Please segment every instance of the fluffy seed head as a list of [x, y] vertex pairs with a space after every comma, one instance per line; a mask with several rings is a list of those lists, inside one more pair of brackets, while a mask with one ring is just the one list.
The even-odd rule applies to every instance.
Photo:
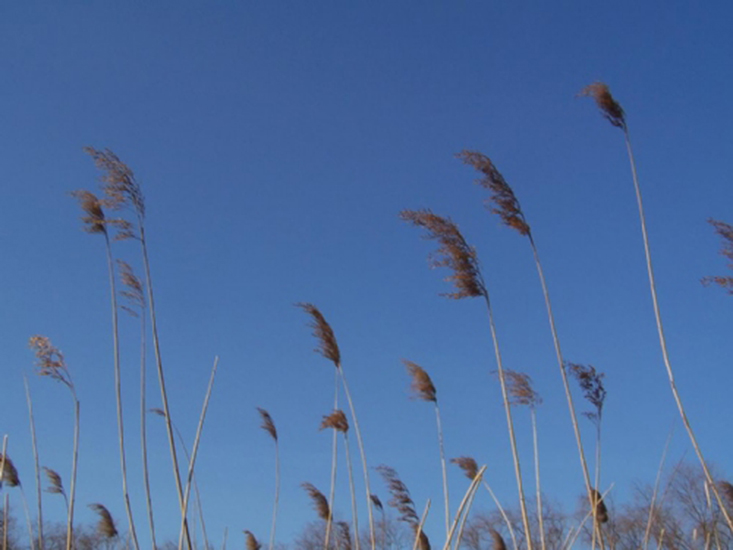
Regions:
[[431, 550], [431, 547], [428, 536], [425, 533], [420, 527], [418, 523], [413, 526], [414, 533], [415, 532], [418, 539], [418, 547], [417, 545], [418, 550]]
[[437, 402], [436, 389], [429, 375], [424, 369], [414, 362], [403, 359], [403, 362], [411, 378], [411, 389], [415, 398], [427, 401]]
[[127, 262], [118, 259], [117, 262], [120, 273], [120, 276], [124, 289], [120, 291], [120, 295], [128, 301], [130, 305], [122, 305], [121, 307], [133, 316], [138, 317], [138, 310], [144, 309], [146, 303], [144, 293], [144, 288], [142, 283], [139, 278], [135, 275], [133, 269]]
[[337, 533], [340, 548], [344, 550], [352, 550], [352, 541], [349, 524], [344, 521], [340, 521], [336, 523]]
[[499, 532], [495, 529], [491, 528], [489, 532], [492, 538], [492, 550], [507, 550], [505, 542]]
[[33, 350], [36, 357], [36, 366], [38, 369], [38, 374], [42, 376], [48, 376], [70, 387], [73, 386], [63, 355], [60, 350], [53, 345], [48, 337], [37, 335], [29, 338], [29, 347]]
[[152, 408], [148, 409], [149, 412], [161, 417], [165, 418], [166, 416], [165, 411], [164, 413], [163, 409], [157, 408]]
[[102, 208], [102, 204], [96, 195], [86, 190], [71, 191], [71, 195], [78, 200], [84, 214], [81, 218], [84, 224], [85, 231], [92, 233], [96, 233], [107, 234], [105, 215]]
[[15, 487], [21, 485], [17, 470], [9, 456], [3, 455], [0, 451], [0, 462], [3, 468], [1, 473], [0, 471], [0, 486], [1, 488], [4, 481], [10, 487]]
[[610, 92], [609, 88], [605, 83], [599, 82], [595, 82], [585, 87], [578, 95], [590, 97], [594, 99], [602, 114], [613, 126], [620, 128], [625, 131], [626, 127], [625, 116], [624, 111], [618, 102], [613, 97]]
[[47, 467], [43, 467], [49, 482], [49, 486], [45, 491], [52, 494], [58, 494], [65, 495], [65, 491], [63, 487], [62, 480], [61, 476], [55, 471]]
[[568, 363], [571, 374], [575, 377], [584, 393], [585, 398], [595, 409], [593, 412], [582, 413], [594, 423], [600, 422], [602, 414], [602, 410], [606, 395], [606, 391], [603, 383], [604, 373], [597, 372], [595, 368], [591, 365], [585, 365], [572, 363]]
[[527, 405], [531, 407], [535, 407], [543, 401], [538, 393], [533, 389], [531, 377], [527, 374], [505, 369], [504, 374], [508, 392], [510, 397], [510, 403], [518, 405]]
[[260, 427], [264, 430], [277, 442], [278, 438], [277, 431], [274, 423], [270, 414], [265, 409], [257, 407], [257, 411], [258, 411], [261, 417], [262, 422]]
[[97, 527], [98, 532], [106, 538], [112, 538], [117, 536], [118, 532], [115, 526], [114, 521], [110, 513], [106, 507], [99, 503], [89, 504], [89, 508], [90, 508], [97, 513], [100, 517]]
[[464, 471], [464, 473], [470, 480], [474, 480], [478, 473], [478, 469], [477, 462], [472, 457], [464, 456], [451, 459], [450, 462], [455, 464]]
[[343, 433], [347, 433], [349, 429], [349, 426], [347, 418], [344, 412], [339, 409], [335, 409], [330, 415], [324, 416], [319, 429], [322, 430], [328, 428], [332, 428]]
[[246, 550], [261, 550], [261, 545], [253, 533], [248, 530], [244, 530], [245, 537], [246, 541]]
[[328, 521], [330, 514], [330, 510], [328, 502], [326, 498], [316, 487], [309, 483], [302, 483], [301, 485], [311, 498], [314, 508], [321, 519]]
[[530, 228], [526, 221], [518, 200], [513, 191], [491, 160], [485, 155], [479, 152], [464, 150], [456, 156], [465, 163], [484, 175], [475, 182], [491, 192], [491, 197], [486, 203], [491, 212], [498, 214], [506, 225], [515, 229], [523, 236], [530, 235]]
[[313, 330], [313, 334], [319, 343], [315, 351], [333, 362], [336, 368], [340, 368], [341, 359], [338, 345], [333, 330], [317, 307], [309, 303], [300, 303], [295, 304], [311, 316], [312, 320], [309, 325]]
[[383, 511], [383, 505], [381, 501], [378, 496], [374, 494], [370, 494], [370, 498], [374, 506], [381, 511]]
[[447, 298], [458, 299], [485, 295], [485, 288], [481, 281], [481, 277], [477, 255], [473, 247], [469, 246], [455, 223], [448, 218], [444, 218], [435, 214], [429, 210], [403, 210], [400, 215], [401, 219], [427, 231], [425, 238], [437, 241], [440, 246], [430, 257], [431, 267], [448, 267], [454, 274], [445, 279], [456, 287], [456, 292], [443, 294]]
[[392, 498], [388, 504], [399, 512], [401, 521], [404, 521], [413, 526], [419, 525], [419, 518], [415, 510], [414, 502], [411, 498], [410, 493], [407, 487], [400, 479], [396, 471], [391, 467], [384, 465], [379, 465], [376, 469], [387, 485]]
[[103, 172], [100, 180], [103, 184], [102, 188], [105, 194], [105, 206], [116, 210], [126, 206], [131, 206], [140, 217], [144, 219], [145, 211], [144, 197], [131, 169], [124, 163], [109, 149], [97, 150], [92, 147], [85, 147], [84, 151], [92, 157], [98, 169]]
[[[720, 253], [729, 260], [728, 268], [733, 270], [733, 226], [718, 220], [710, 219], [708, 221], [713, 227], [722, 240], [722, 247]], [[715, 284], [727, 290], [729, 294], [733, 294], [733, 277], [729, 276], [710, 276], [702, 278], [702, 283], [707, 286], [711, 284]]]
[[608, 522], [609, 518], [607, 509], [604, 502], [601, 493], [594, 488], [591, 488], [591, 492], [592, 498], [595, 508], [596, 521], [600, 524]]

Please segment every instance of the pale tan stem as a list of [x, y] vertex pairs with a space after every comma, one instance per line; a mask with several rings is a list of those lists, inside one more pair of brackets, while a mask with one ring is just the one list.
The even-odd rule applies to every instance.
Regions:
[[519, 548], [514, 530], [512, 525], [504, 509], [501, 505], [498, 499], [488, 483], [483, 479], [483, 485], [487, 490], [492, 498], [504, 521], [507, 527], [509, 533], [512, 540], [514, 550], [519, 550]]
[[420, 533], [422, 532], [424, 524], [427, 518], [430, 508], [431, 504], [431, 500], [428, 498], [422, 515], [419, 523], [418, 523], [413, 544], [412, 550], [417, 550], [420, 540]]
[[344, 440], [344, 447], [346, 458], [350, 489], [353, 519], [353, 530], [355, 534], [355, 546], [356, 550], [360, 550], [358, 515], [357, 505], [352, 463], [348, 439], [348, 435], [345, 431], [343, 434]]
[[644, 550], [648, 550], [648, 543], [650, 535], [655, 512], [655, 508], [657, 495], [662, 473], [668, 450], [673, 434], [673, 430], [671, 430], [667, 438], [660, 462], [657, 472], [650, 505], [650, 509], [642, 547]]
[[275, 441], [275, 494], [273, 508], [273, 515], [270, 538], [269, 550], [274, 550], [276, 525], [279, 500], [280, 486], [280, 467], [279, 444], [276, 438]]
[[[336, 430], [333, 430], [332, 437], [332, 450], [331, 473], [329, 499], [329, 515], [327, 520], [326, 529], [324, 540], [324, 550], [329, 550], [329, 545], [333, 521], [333, 513], [335, 502], [335, 491], [337, 471], [337, 459], [338, 437]], [[333, 410], [338, 410], [339, 382], [339, 368], [334, 370], [334, 401]]]
[[150, 486], [148, 461], [147, 452], [147, 406], [146, 389], [147, 385], [146, 380], [146, 333], [145, 312], [143, 308], [140, 315], [141, 335], [140, 396], [140, 413], [141, 417], [140, 426], [143, 478], [145, 490], [148, 520], [151, 534], [152, 548], [157, 548], [152, 500], [152, 494]]
[[447, 477], [446, 457], [445, 457], [443, 433], [439, 406], [436, 398], [434, 402], [436, 415], [436, 419], [440, 456], [442, 472], [443, 489], [444, 497], [445, 519], [446, 535], [447, 537], [450, 529], [450, 514], [449, 493]]
[[546, 550], [546, 540], [544, 526], [543, 510], [542, 501], [540, 475], [540, 469], [539, 452], [536, 413], [535, 407], [531, 407], [530, 411], [531, 415], [532, 434], [533, 442], [533, 449], [535, 468], [536, 491], [538, 526], [540, 533], [541, 546], [542, 550]]
[[[456, 537], [456, 541], [454, 546], [454, 550], [458, 550], [460, 548], [460, 544], [469, 515], [469, 511], [473, 504], [473, 502], [478, 491], [479, 483], [479, 482], [473, 484], [473, 488], [470, 493], [470, 496], [460, 520], [460, 526], [458, 530], [458, 534]], [[486, 467], [484, 467], [480, 475], [482, 477]], [[449, 534], [449, 538], [453, 536], [452, 530]]]
[[77, 471], [78, 465], [79, 443], [80, 419], [80, 404], [72, 384], [69, 387], [71, 391], [75, 406], [75, 419], [73, 445], [72, 468], [68, 502], [66, 550], [73, 550], [73, 526], [76, 486]]
[[[24, 384], [29, 415], [29, 420], [34, 460], [36, 486], [37, 494], [38, 528], [38, 542], [40, 550], [44, 550], [43, 523], [42, 498], [42, 493], [40, 471], [40, 465], [35, 426], [32, 401], [27, 378], [24, 374]], [[0, 468], [0, 475], [3, 470]]]
[[487, 467], [485, 464], [478, 472], [469, 486], [457, 510], [443, 548], [443, 550], [450, 550], [450, 546], [459, 521], [463, 514], [468, 514], [473, 497], [472, 497], [479, 485]]

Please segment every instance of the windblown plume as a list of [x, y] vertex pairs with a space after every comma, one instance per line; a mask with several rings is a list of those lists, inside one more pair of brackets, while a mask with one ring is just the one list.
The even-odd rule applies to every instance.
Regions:
[[421, 367], [417, 364], [411, 361], [403, 359], [403, 362], [406, 367], [408, 372], [411, 377], [411, 389], [415, 398], [426, 401], [437, 402], [436, 389], [428, 373]]
[[326, 498], [316, 487], [309, 483], [302, 483], [301, 485], [308, 494], [313, 502], [313, 506], [320, 518], [328, 522], [330, 515], [330, 511], [328, 502]]
[[415, 510], [415, 506], [407, 486], [400, 480], [396, 471], [391, 467], [384, 465], [376, 466], [376, 469], [380, 474], [384, 480], [392, 497], [392, 499], [387, 503], [399, 512], [401, 521], [404, 521], [413, 526], [417, 526], [419, 522], [419, 518]]
[[297, 306], [301, 308], [313, 318], [309, 325], [313, 330], [313, 334], [319, 343], [315, 351], [333, 362], [336, 368], [340, 368], [341, 357], [337, 342], [333, 331], [318, 308], [312, 304], [308, 303], [298, 303]]
[[61, 476], [55, 471], [47, 467], [43, 467], [49, 482], [49, 486], [45, 491], [51, 494], [60, 494], [65, 497], [65, 490], [64, 490]]
[[97, 525], [97, 529], [100, 534], [107, 538], [112, 538], [118, 535], [118, 532], [115, 526], [113, 518], [107, 508], [101, 504], [95, 503], [88, 506], [99, 515], [100, 519]]
[[505, 369], [504, 374], [511, 403], [517, 405], [527, 405], [531, 407], [535, 407], [540, 404], [542, 400], [538, 393], [533, 389], [531, 377], [527, 374]]
[[246, 550], [261, 550], [261, 545], [253, 533], [248, 530], [244, 530], [246, 541]]
[[162, 409], [158, 408], [151, 408], [147, 411], [158, 416], [165, 418], [166, 416], [165, 412]]
[[491, 196], [486, 205], [494, 213], [498, 214], [506, 225], [515, 229], [523, 236], [530, 235], [530, 228], [521, 209], [519, 202], [511, 188], [490, 159], [485, 155], [479, 152], [464, 150], [456, 156], [465, 163], [483, 174], [482, 178], [478, 179], [477, 183], [491, 192]]
[[425, 238], [437, 241], [440, 245], [437, 251], [430, 257], [432, 267], [448, 267], [454, 274], [444, 280], [453, 283], [457, 292], [442, 294], [453, 299], [482, 296], [486, 293], [482, 282], [477, 255], [473, 247], [469, 246], [455, 223], [448, 218], [441, 217], [428, 210], [403, 210], [400, 215], [401, 219], [427, 230], [427, 234]]
[[578, 95], [583, 96], [592, 97], [601, 111], [602, 115], [614, 126], [626, 131], [626, 127], [624, 111], [618, 102], [613, 97], [610, 92], [609, 88], [605, 83], [599, 82], [595, 82], [585, 87]]
[[609, 518], [607, 509], [603, 500], [603, 497], [599, 491], [594, 488], [591, 488], [591, 492], [593, 500], [595, 507], [595, 514], [597, 522], [601, 524], [608, 522]]
[[420, 527], [419, 524], [414, 524], [413, 528], [418, 538], [418, 547], [417, 545], [418, 550], [431, 550], [431, 547], [428, 536], [425, 533]]
[[381, 501], [378, 496], [374, 494], [370, 494], [370, 498], [374, 506], [381, 511], [383, 511], [383, 505]]
[[71, 195], [78, 200], [84, 214], [81, 218], [84, 224], [85, 231], [92, 233], [96, 233], [107, 234], [105, 215], [102, 208], [102, 203], [96, 195], [86, 190], [71, 191]]
[[122, 305], [121, 307], [133, 316], [137, 317], [139, 313], [133, 308], [144, 309], [146, 303], [143, 284], [135, 274], [132, 268], [127, 262], [118, 259], [117, 261], [120, 272], [120, 276], [124, 289], [120, 291], [120, 295], [130, 303], [130, 306]]
[[[707, 221], [714, 227], [715, 231], [722, 239], [722, 247], [720, 253], [729, 260], [728, 267], [733, 270], [733, 226], [718, 220], [710, 219]], [[727, 290], [729, 294], [733, 294], [733, 277], [729, 276], [710, 276], [702, 278], [702, 283], [707, 286], [712, 283], [718, 285]]]
[[349, 524], [344, 521], [340, 521], [336, 523], [339, 545], [340, 549], [345, 550], [352, 550], [352, 541]]
[[492, 550], [507, 550], [506, 544], [501, 535], [496, 529], [491, 528], [489, 531], [492, 538]]
[[64, 359], [63, 355], [59, 349], [52, 345], [50, 339], [44, 336], [37, 335], [29, 338], [29, 347], [33, 350], [37, 360], [36, 365], [38, 369], [38, 374], [42, 376], [48, 376], [70, 387], [73, 385], [67, 368]]
[[470, 480], [474, 480], [478, 473], [478, 469], [477, 462], [471, 457], [466, 456], [462, 457], [453, 458], [450, 462], [455, 464], [462, 469], [464, 473]]
[[261, 417], [262, 422], [260, 427], [264, 430], [277, 442], [278, 438], [277, 431], [275, 425], [269, 412], [262, 408], [257, 407], [257, 411], [258, 411]]
[[2, 483], [5, 482], [10, 487], [20, 486], [21, 484], [16, 467], [14, 466], [13, 462], [7, 454], [3, 455], [0, 451], [0, 461], [3, 465], [3, 470], [0, 474], [0, 488], [2, 487]]
[[132, 207], [140, 217], [144, 219], [145, 211], [144, 197], [131, 169], [117, 157], [109, 148], [102, 151], [89, 147], [85, 147], [84, 151], [91, 156], [97, 166], [103, 173], [99, 180], [103, 183], [103, 190], [106, 196], [105, 205], [110, 208], [116, 210], [128, 205]]
[[342, 433], [347, 433], [349, 429], [349, 426], [347, 418], [344, 412], [339, 409], [335, 409], [330, 415], [324, 416], [319, 429], [322, 430], [328, 428], [332, 428]]
[[575, 377], [584, 393], [585, 399], [595, 408], [595, 412], [588, 412], [582, 413], [595, 423], [600, 421], [604, 402], [607, 393], [603, 383], [604, 373], [597, 372], [595, 368], [591, 365], [585, 365], [572, 363], [568, 363], [571, 374]]

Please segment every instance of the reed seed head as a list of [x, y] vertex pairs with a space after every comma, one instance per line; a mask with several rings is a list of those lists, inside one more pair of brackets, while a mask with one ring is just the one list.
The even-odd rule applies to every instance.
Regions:
[[603, 406], [607, 393], [603, 383], [604, 373], [599, 372], [591, 365], [586, 365], [571, 363], [567, 363], [571, 373], [575, 377], [584, 393], [584, 397], [595, 409], [595, 411], [582, 413], [594, 423], [598, 423], [601, 419]]
[[602, 82], [594, 82], [583, 89], [578, 95], [584, 97], [590, 97], [594, 99], [602, 114], [612, 125], [626, 131], [625, 113], [621, 106], [613, 97], [610, 92], [608, 85]]
[[481, 279], [479, 264], [475, 249], [468, 245], [456, 224], [448, 218], [443, 218], [426, 209], [417, 211], [409, 210], [403, 210], [400, 215], [401, 219], [427, 231], [426, 239], [437, 241], [440, 246], [430, 257], [431, 267], [448, 267], [454, 274], [444, 280], [453, 283], [457, 292], [442, 294], [448, 298], [457, 299], [472, 297], [485, 296], [486, 291]]
[[540, 404], [542, 400], [538, 393], [533, 389], [531, 377], [525, 373], [522, 373], [511, 370], [505, 369], [504, 374], [508, 392], [510, 397], [510, 403], [517, 405], [527, 405], [533, 408]]
[[418, 550], [431, 550], [431, 547], [428, 536], [425, 533], [420, 527], [418, 523], [413, 526], [414, 533], [415, 532], [418, 539], [418, 547], [417, 545]]
[[106, 538], [112, 538], [118, 535], [118, 533], [113, 519], [110, 513], [106, 507], [99, 503], [89, 504], [89, 508], [90, 508], [97, 513], [100, 517], [97, 527], [98, 532]]
[[344, 521], [340, 521], [336, 523], [337, 533], [339, 543], [339, 547], [343, 550], [352, 550], [352, 539], [350, 531], [350, 527], [348, 523]]
[[63, 487], [62, 480], [61, 476], [55, 471], [47, 467], [43, 467], [49, 482], [49, 486], [45, 491], [51, 494], [58, 494], [65, 495], [65, 491]]
[[90, 233], [96, 233], [107, 234], [105, 214], [102, 208], [102, 203], [96, 195], [86, 190], [71, 191], [71, 195], [78, 200], [84, 214], [81, 219], [84, 224], [84, 230]]
[[257, 411], [259, 412], [262, 422], [260, 427], [268, 433], [273, 439], [276, 443], [278, 441], [278, 437], [276, 428], [271, 416], [268, 411], [262, 408], [257, 407]]
[[476, 461], [472, 457], [464, 456], [451, 459], [450, 462], [455, 464], [462, 469], [464, 473], [470, 480], [474, 480], [478, 473], [478, 466]]
[[595, 508], [595, 514], [596, 520], [600, 525], [609, 521], [608, 512], [606, 506], [603, 500], [603, 497], [599, 491], [595, 488], [591, 488], [591, 493], [593, 501]]
[[411, 388], [414, 398], [437, 403], [436, 389], [428, 373], [421, 367], [417, 364], [411, 361], [403, 359], [403, 362], [411, 378]]
[[17, 469], [8, 455], [0, 452], [0, 463], [3, 469], [0, 473], [0, 489], [4, 481], [9, 487], [21, 486], [21, 484]]
[[38, 374], [42, 376], [48, 376], [72, 388], [73, 386], [63, 355], [60, 350], [53, 345], [48, 337], [37, 335], [29, 338], [29, 347], [33, 350], [36, 357], [36, 366], [38, 369]]
[[314, 508], [321, 519], [328, 521], [330, 516], [330, 510], [328, 502], [326, 498], [316, 487], [309, 483], [302, 483], [301, 485], [311, 498]]
[[381, 511], [383, 511], [383, 505], [381, 501], [378, 496], [374, 494], [370, 494], [370, 498], [374, 506]]
[[330, 415], [324, 416], [319, 429], [322, 430], [328, 428], [332, 428], [342, 433], [346, 434], [349, 430], [349, 426], [347, 418], [344, 412], [339, 409], [335, 409]]
[[252, 532], [248, 530], [244, 530], [245, 537], [246, 541], [246, 550], [261, 550], [261, 545], [257, 539]]
[[507, 550], [507, 548], [504, 540], [500, 533], [495, 529], [491, 528], [489, 531], [492, 539], [492, 550]]
[[530, 234], [530, 228], [521, 209], [519, 202], [511, 188], [490, 159], [485, 155], [479, 152], [465, 150], [455, 156], [484, 175], [475, 182], [491, 192], [491, 197], [486, 203], [490, 211], [499, 215], [504, 224], [517, 230], [521, 235], [526, 236]]
[[143, 310], [146, 303], [143, 284], [135, 274], [132, 268], [127, 262], [118, 259], [117, 262], [120, 273], [120, 277], [124, 288], [120, 291], [120, 295], [127, 300], [130, 305], [121, 305], [123, 309], [135, 317], [139, 317], [137, 310]]
[[147, 411], [158, 416], [165, 418], [167, 416], [166, 415], [163, 409], [157, 408], [151, 408]]
[[341, 358], [338, 346], [333, 330], [317, 307], [310, 303], [298, 303], [297, 306], [301, 308], [313, 318], [309, 325], [313, 330], [313, 334], [319, 343], [315, 351], [333, 362], [336, 368], [340, 368]]
[[718, 482], [718, 486], [721, 492], [726, 499], [729, 506], [733, 506], [733, 484], [727, 481], [723, 480], [723, 481]]
[[[729, 260], [728, 268], [733, 270], [733, 226], [723, 222], [711, 218], [708, 221], [713, 227], [722, 240], [722, 246], [720, 253]], [[706, 286], [711, 284], [715, 284], [727, 290], [729, 294], [733, 294], [733, 277], [729, 276], [710, 276], [702, 278], [702, 283]]]
[[145, 210], [144, 197], [131, 169], [124, 163], [110, 149], [97, 150], [92, 147], [85, 147], [84, 151], [92, 157], [97, 168], [103, 172], [100, 180], [103, 184], [102, 188], [105, 194], [105, 206], [115, 210], [128, 206], [132, 207], [141, 219], [145, 217]]
[[400, 479], [396, 471], [391, 467], [384, 465], [379, 465], [376, 469], [387, 485], [392, 498], [388, 503], [392, 507], [396, 509], [400, 515], [400, 520], [416, 527], [419, 522], [419, 518], [415, 510], [414, 502], [411, 498], [410, 493], [407, 487]]

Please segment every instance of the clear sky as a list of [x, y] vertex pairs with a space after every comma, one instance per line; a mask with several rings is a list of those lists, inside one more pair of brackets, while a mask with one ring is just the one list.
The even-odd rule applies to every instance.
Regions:
[[[281, 434], [282, 488], [278, 541], [288, 542], [314, 514], [300, 483], [308, 481], [328, 491], [331, 436], [316, 429], [332, 403], [333, 365], [312, 351], [316, 343], [296, 302], [316, 303], [336, 333], [364, 435], [369, 465], [389, 464], [401, 474], [420, 510], [428, 497], [434, 501], [426, 532], [437, 541], [442, 535], [441, 484], [433, 413], [429, 404], [410, 399], [402, 357], [419, 363], [431, 374], [439, 394], [448, 456], [474, 455], [504, 503], [516, 503], [508, 440], [484, 306], [478, 300], [447, 301], [446, 271], [428, 269], [426, 255], [435, 247], [397, 218], [403, 208], [429, 208], [456, 221], [480, 256], [490, 290], [505, 366], [530, 373], [545, 403], [538, 410], [544, 491], [571, 510], [584, 487], [531, 250], [526, 241], [485, 210], [474, 172], [453, 157], [463, 149], [478, 149], [492, 158], [520, 199], [544, 262], [565, 356], [606, 372], [603, 479], [617, 503], [630, 499], [636, 482], [652, 482], [671, 426], [677, 423], [669, 460], [690, 452], [663, 369], [652, 311], [634, 194], [621, 132], [602, 119], [592, 101], [574, 97], [586, 84], [603, 79], [626, 110], [644, 194], [662, 309], [679, 388], [705, 454], [729, 475], [733, 301], [721, 289], [701, 287], [701, 276], [727, 273], [709, 217], [733, 223], [733, 199], [730, 2], [642, 2], [183, 2], [4, 2], [0, 8], [0, 251], [0, 429], [30, 494], [34, 476], [22, 376], [30, 377], [42, 463], [69, 478], [72, 428], [71, 404], [64, 387], [35, 375], [27, 338], [44, 333], [64, 352], [81, 400], [82, 418], [77, 519], [94, 521], [88, 502], [103, 502], [125, 528], [117, 449], [108, 286], [103, 239], [83, 232], [71, 190], [97, 187], [98, 172], [81, 147], [110, 148], [133, 168], [146, 194], [149, 242], [163, 353], [174, 420], [191, 443], [214, 355], [222, 358], [196, 466], [210, 535], [217, 546], [227, 525], [234, 546], [245, 528], [267, 541], [274, 484], [272, 442], [260, 428], [255, 406], [269, 409]], [[147, 541], [138, 434], [138, 325], [121, 316], [123, 385], [131, 493], [140, 540]], [[149, 418], [153, 496], [161, 538], [176, 537], [176, 504], [163, 423]], [[522, 461], [529, 477], [532, 451], [527, 411], [516, 411]], [[115, 245], [115, 254], [140, 268], [137, 248], [130, 242]], [[63, 520], [61, 499], [45, 495], [46, 519]], [[467, 485], [455, 468], [449, 472], [454, 508]], [[349, 519], [343, 472], [336, 505], [339, 516]], [[160, 406], [156, 380], [150, 371], [150, 406]], [[384, 485], [372, 472], [373, 491], [388, 501]], [[592, 426], [583, 420], [585, 443], [592, 449]], [[483, 493], [475, 509], [492, 508]]]

